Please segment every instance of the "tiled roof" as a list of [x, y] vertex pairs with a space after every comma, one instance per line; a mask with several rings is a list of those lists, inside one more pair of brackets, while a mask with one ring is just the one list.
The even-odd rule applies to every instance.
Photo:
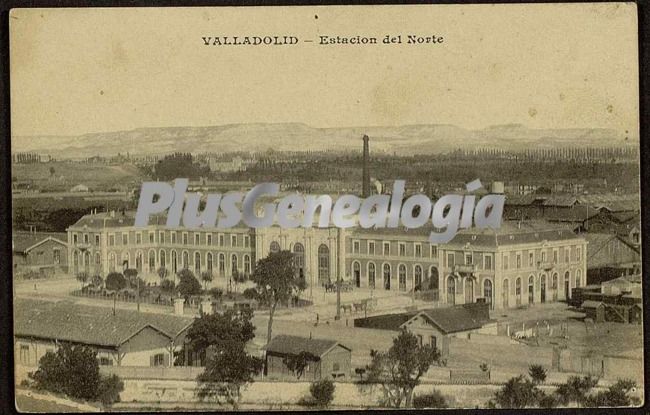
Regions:
[[25, 252], [29, 248], [45, 240], [50, 237], [57, 239], [67, 244], [67, 233], [45, 232], [37, 232], [17, 231], [12, 232], [12, 246], [14, 252]]
[[334, 340], [322, 339], [313, 339], [296, 336], [286, 335], [279, 335], [274, 337], [270, 343], [263, 348], [268, 352], [290, 355], [297, 355], [302, 352], [307, 352], [317, 357], [321, 357], [328, 351], [337, 345], [339, 345], [347, 350], [351, 350]]
[[[114, 211], [112, 212], [103, 212], [85, 215], [81, 218], [73, 225], [69, 228], [80, 228], [87, 227], [91, 229], [118, 228], [121, 227], [133, 227], [135, 220], [135, 211], [127, 211], [123, 212], [119, 211]], [[167, 218], [166, 214], [152, 214], [149, 218], [148, 225], [166, 225]], [[242, 221], [233, 227], [236, 228], [248, 228]]]
[[426, 310], [422, 311], [419, 315], [421, 315], [428, 319], [442, 331], [448, 334], [463, 331], [477, 329], [483, 326], [488, 320], [473, 312], [469, 308], [459, 306], [453, 307], [445, 307]]
[[499, 229], [494, 230], [489, 228], [483, 229], [472, 228], [459, 231], [457, 235], [447, 244], [450, 245], [462, 245], [471, 244], [469, 246], [492, 247], [541, 242], [561, 240], [580, 239], [580, 237], [575, 234], [564, 226], [550, 223], [546, 221], [532, 220], [518, 222], [516, 221], [504, 221]]
[[147, 326], [152, 327], [173, 339], [192, 323], [193, 319], [170, 315], [165, 315], [150, 313], [139, 313], [134, 311], [118, 309], [114, 317], [112, 308], [79, 305], [68, 301], [48, 301], [17, 298], [14, 303], [14, 335], [22, 337], [35, 337], [63, 341], [67, 341], [98, 346], [117, 347]]
[[599, 214], [599, 211], [595, 208], [583, 205], [577, 205], [570, 208], [550, 209], [545, 209], [543, 213], [544, 219], [556, 222], [582, 222]]

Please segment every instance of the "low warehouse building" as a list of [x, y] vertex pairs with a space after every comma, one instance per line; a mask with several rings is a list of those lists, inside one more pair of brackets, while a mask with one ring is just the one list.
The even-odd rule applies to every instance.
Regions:
[[297, 376], [287, 365], [287, 361], [292, 358], [296, 358], [302, 354], [308, 361], [300, 380], [312, 381], [326, 379], [346, 379], [350, 377], [351, 363], [351, 349], [334, 340], [305, 338], [296, 336], [280, 335], [273, 338], [271, 342], [263, 348], [266, 352], [265, 363], [265, 372], [267, 377], [274, 379], [296, 378]]

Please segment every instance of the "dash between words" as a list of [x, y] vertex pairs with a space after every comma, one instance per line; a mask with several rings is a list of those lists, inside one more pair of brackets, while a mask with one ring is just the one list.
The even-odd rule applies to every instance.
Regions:
[[[302, 42], [309, 43], [315, 43], [319, 45], [362, 45], [385, 44], [439, 44], [444, 42], [444, 37], [435, 35], [409, 35], [386, 35], [382, 37], [364, 36], [359, 35], [347, 36], [342, 36], [320, 35], [315, 39], [303, 39]], [[301, 42], [298, 36], [285, 35], [283, 36], [206, 36], [201, 38], [204, 46], [272, 46], [295, 45]]]

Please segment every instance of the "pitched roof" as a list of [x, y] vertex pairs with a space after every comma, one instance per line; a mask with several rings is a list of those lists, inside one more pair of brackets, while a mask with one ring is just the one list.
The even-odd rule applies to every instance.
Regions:
[[540, 243], [544, 241], [550, 241], [576, 239], [582, 239], [564, 226], [540, 220], [528, 220], [519, 222], [515, 221], [503, 221], [501, 227], [497, 229], [486, 228], [484, 229], [473, 228], [460, 230], [457, 234], [447, 245], [464, 245], [469, 244], [473, 246], [488, 247], [532, 243]]
[[587, 301], [583, 301], [581, 305], [582, 308], [596, 308], [602, 305], [604, 305], [604, 303], [600, 301], [586, 300]]
[[334, 340], [326, 339], [313, 339], [296, 336], [286, 335], [279, 335], [274, 337], [270, 343], [263, 348], [268, 352], [291, 355], [297, 355], [302, 352], [307, 352], [317, 357], [321, 357], [327, 352], [338, 345], [348, 350], [350, 349]]
[[26, 252], [31, 248], [40, 243], [50, 238], [57, 240], [67, 246], [67, 233], [47, 232], [39, 232], [17, 231], [12, 232], [12, 246], [13, 252]]
[[[483, 317], [469, 308], [461, 306], [456, 306], [452, 307], [446, 307], [424, 310], [419, 313], [411, 319], [421, 316], [427, 319], [442, 331], [447, 334], [481, 328], [489, 320]], [[401, 326], [408, 324], [408, 321]]]
[[117, 310], [116, 315], [112, 315], [112, 308], [79, 305], [68, 301], [48, 301], [17, 298], [14, 303], [14, 335], [24, 337], [35, 337], [63, 341], [67, 341], [98, 346], [117, 347], [146, 327], [151, 327], [173, 340], [192, 323], [193, 319], [170, 315], [165, 315], [150, 313], [140, 313], [128, 310]]

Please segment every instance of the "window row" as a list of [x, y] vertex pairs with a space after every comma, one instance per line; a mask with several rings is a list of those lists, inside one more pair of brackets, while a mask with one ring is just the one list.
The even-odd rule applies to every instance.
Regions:
[[[352, 253], [355, 254], [380, 255], [386, 256], [395, 255], [403, 257], [410, 256], [418, 258], [424, 257], [422, 243], [416, 242], [392, 242], [386, 241], [380, 242], [368, 240], [365, 241], [365, 252], [361, 251], [362, 241], [355, 239], [352, 242]], [[429, 250], [429, 257], [436, 258], [438, 254], [438, 247], [435, 245], [430, 245]], [[381, 248], [380, 251], [377, 247], [378, 242]], [[396, 251], [395, 248], [395, 244], [397, 244]]]
[[[246, 248], [252, 247], [250, 235], [232, 234], [228, 235], [224, 234], [217, 234], [202, 232], [153, 231], [130, 233], [125, 232], [108, 235], [108, 246], [116, 246], [117, 244], [128, 245], [129, 241], [137, 245], [146, 241], [150, 244], [157, 243], [161, 244], [168, 243], [172, 244], [193, 245], [218, 246], [225, 247], [225, 246], [236, 247], [240, 246]], [[228, 240], [228, 245], [225, 244]]]

